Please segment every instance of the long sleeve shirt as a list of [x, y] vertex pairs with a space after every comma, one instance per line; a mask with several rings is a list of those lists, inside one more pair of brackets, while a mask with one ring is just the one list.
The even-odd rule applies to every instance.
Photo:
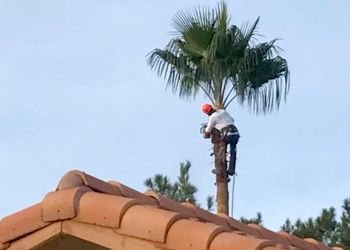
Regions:
[[220, 131], [224, 128], [230, 125], [234, 125], [234, 120], [225, 110], [221, 109], [217, 110], [209, 116], [209, 119], [208, 124], [205, 130], [205, 132], [210, 133], [214, 127]]

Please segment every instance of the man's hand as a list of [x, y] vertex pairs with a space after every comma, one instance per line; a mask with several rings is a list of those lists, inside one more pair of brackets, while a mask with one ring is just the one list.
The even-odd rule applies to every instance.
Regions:
[[204, 130], [203, 137], [206, 138], [210, 138], [210, 133], [209, 133], [205, 131]]

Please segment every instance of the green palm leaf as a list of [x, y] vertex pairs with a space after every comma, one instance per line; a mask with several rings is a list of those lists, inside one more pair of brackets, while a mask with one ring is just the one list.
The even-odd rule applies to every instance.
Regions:
[[200, 90], [219, 108], [225, 108], [236, 98], [241, 105], [247, 104], [255, 113], [266, 113], [279, 107], [281, 100], [286, 98], [289, 88], [289, 73], [287, 61], [279, 55], [280, 49], [276, 44], [276, 40], [256, 44], [257, 30], [259, 18], [251, 25], [245, 24], [240, 28], [230, 23], [226, 2], [220, 2], [216, 9], [202, 8], [196, 8], [191, 11], [178, 11], [173, 20], [172, 25], [175, 30], [173, 33], [174, 37], [164, 49], [155, 49], [148, 56], [148, 65], [167, 80], [167, 86], [181, 97], [195, 97]]

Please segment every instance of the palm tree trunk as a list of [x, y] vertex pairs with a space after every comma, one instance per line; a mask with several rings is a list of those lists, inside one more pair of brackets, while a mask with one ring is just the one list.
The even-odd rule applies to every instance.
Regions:
[[229, 208], [228, 205], [228, 177], [227, 173], [226, 150], [226, 145], [223, 141], [219, 141], [221, 142], [214, 143], [214, 152], [215, 162], [216, 176], [217, 194], [216, 198], [217, 202], [217, 211], [218, 213], [222, 213], [228, 215]]

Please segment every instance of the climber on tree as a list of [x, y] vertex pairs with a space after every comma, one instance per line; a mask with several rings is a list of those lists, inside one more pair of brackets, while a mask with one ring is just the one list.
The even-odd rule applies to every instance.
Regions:
[[209, 116], [208, 124], [203, 131], [203, 136], [206, 138], [211, 138], [212, 143], [216, 143], [222, 140], [226, 145], [230, 144], [230, 158], [229, 167], [227, 171], [229, 175], [235, 175], [236, 155], [236, 146], [238, 142], [240, 136], [238, 130], [234, 124], [234, 119], [223, 109], [215, 110], [211, 104], [203, 104], [202, 107], [202, 111]]

